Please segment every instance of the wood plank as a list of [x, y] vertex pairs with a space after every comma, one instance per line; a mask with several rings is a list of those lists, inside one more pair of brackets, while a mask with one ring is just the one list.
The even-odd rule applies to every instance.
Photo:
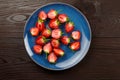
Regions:
[[78, 64], [74, 67], [68, 70], [58, 72], [46, 70], [40, 67], [33, 62], [28, 56], [24, 46], [23, 37], [24, 26], [26, 21], [33, 11], [40, 7], [40, 6], [50, 2], [57, 2], [54, 0], [0, 0], [0, 80], [52, 80], [60, 80], [58, 79], [67, 80], [80, 80], [78, 79], [85, 80], [120, 80], [120, 68], [119, 70], [120, 64], [119, 65], [120, 59], [120, 26], [119, 28], [120, 22], [120, 4], [119, 6], [120, 0], [114, 0], [116, 1], [110, 0], [79, 0], [81, 1], [75, 0], [56, 0], [58, 1], [68, 3], [74, 6], [83, 12], [88, 19], [90, 23], [92, 31], [92, 41], [90, 49], [88, 53], [84, 59]]
[[[72, 78], [74, 77], [68, 75], [72, 75], [77, 78], [73, 78], [75, 79], [79, 79], [78, 78], [91, 80], [94, 79], [92, 80], [101, 79], [108, 79], [113, 80], [111, 79], [119, 80], [120, 78], [119, 79], [120, 70], [118, 69], [120, 66], [119, 64], [116, 64], [120, 61], [120, 57], [119, 53], [118, 55], [119, 51], [113, 50], [109, 51], [111, 50], [93, 50], [91, 49], [90, 51], [83, 61], [73, 68], [62, 72], [53, 72], [46, 70], [40, 68], [42, 67], [37, 66], [30, 61], [31, 62], [25, 62], [25, 61], [20, 62], [20, 61], [12, 64], [10, 63], [5, 64], [1, 65], [0, 64], [0, 69], [1, 73], [0, 74], [8, 76], [6, 77], [9, 78], [14, 78], [25, 79], [29, 79], [35, 77], [36, 80], [38, 77], [38, 75], [41, 75], [40, 78], [43, 78], [47, 76], [47, 79], [56, 79], [61, 77], [63, 79], [74, 79]], [[27, 75], [31, 75], [32, 73], [32, 76], [26, 76], [25, 78], [22, 76]], [[76, 74], [72, 73], [74, 70]], [[56, 77], [51, 77], [51, 76], [55, 76]], [[107, 68], [110, 67], [112, 68]], [[86, 77], [87, 75], [87, 79]], [[15, 75], [16, 74], [18, 75]], [[67, 77], [64, 77], [65, 76]]]
[[[110, 49], [119, 50], [120, 48], [120, 38], [93, 38], [91, 43], [91, 47], [94, 49]], [[12, 50], [17, 48], [18, 47], [19, 50], [20, 49], [24, 49], [23, 45], [24, 47], [24, 42], [22, 37], [17, 38], [11, 37], [7, 38], [9, 37], [5, 38], [1, 38], [0, 42], [1, 46], [0, 44], [1, 48], [1, 51], [3, 49], [7, 49], [8, 48]], [[17, 46], [19, 46], [21, 47], [19, 47]], [[9, 40], [6, 40], [7, 39]]]
[[[89, 7], [91, 8], [87, 8], [90, 10], [92, 10], [94, 9], [93, 11], [84, 11], [86, 10], [86, 6], [82, 5], [77, 5], [76, 7], [80, 8], [81, 10], [82, 8], [82, 12], [85, 13], [85, 14], [90, 22], [93, 34], [93, 36], [102, 37], [120, 37], [119, 31], [120, 29], [119, 24], [120, 26], [120, 21], [119, 14], [120, 16], [119, 8], [117, 7], [118, 3], [116, 6], [114, 6], [115, 9], [119, 9], [111, 12], [114, 12], [111, 14], [108, 13], [107, 15], [108, 10], [105, 14], [105, 11], [103, 11], [105, 8], [105, 10], [109, 8], [111, 6], [105, 4], [111, 4], [111, 2], [109, 3], [104, 3], [103, 6], [101, 1], [100, 9], [102, 9], [100, 12], [102, 13], [98, 16], [95, 16], [95, 10], [95, 7], [93, 3], [94, 2], [90, 2], [86, 1], [87, 2], [81, 2], [83, 3]], [[1, 29], [0, 28], [0, 32], [23, 32], [25, 22], [20, 21], [22, 22], [22, 24], [20, 23], [15, 23], [15, 24], [8, 21], [7, 18], [12, 15], [16, 13], [17, 15], [18, 13], [24, 15], [25, 17], [27, 12], [28, 14], [28, 11], [30, 15], [35, 9], [24, 10], [24, 8], [21, 10], [22, 9], [18, 10], [18, 8], [19, 8], [21, 3], [16, 3], [19, 1], [9, 1], [13, 4], [16, 4], [13, 6], [18, 7], [14, 9], [12, 9], [12, 12], [13, 13], [8, 14], [8, 12], [8, 10], [5, 10], [4, 9], [4, 8], [0, 8], [3, 9], [4, 11], [0, 10], [2, 11], [0, 12], [4, 12], [4, 13], [5, 14], [1, 13], [2, 15], [1, 20], [0, 18], [1, 23], [2, 21], [1, 26], [6, 26]], [[31, 4], [32, 4], [33, 7], [33, 4], [36, 4], [36, 10], [40, 5], [39, 6], [37, 2], [30, 3], [28, 4], [27, 3], [27, 2], [23, 0], [23, 5], [27, 4], [27, 5], [29, 5], [30, 8]], [[94, 14], [94, 15], [89, 16], [89, 15], [86, 14]], [[114, 3], [116, 4], [116, 3], [120, 1], [115, 1]], [[7, 7], [12, 6], [14, 5], [8, 5], [9, 6]], [[11, 9], [12, 8], [6, 8], [7, 9]], [[7, 28], [11, 28], [11, 30], [10, 30]], [[79, 4], [79, 3], [81, 4], [80, 2], [76, 3]], [[74, 4], [75, 3], [71, 4], [74, 5]], [[89, 3], [91, 5], [88, 5]], [[93, 6], [94, 7], [92, 7], [89, 6]], [[5, 6], [6, 6], [6, 5], [2, 5]], [[104, 8], [101, 7], [106, 7]], [[11, 7], [13, 8], [15, 7]], [[17, 9], [17, 11], [15, 10]], [[7, 11], [6, 13], [5, 11]], [[17, 5], [18, 4], [20, 5]], [[105, 15], [102, 15], [103, 14]], [[28, 16], [27, 17], [28, 19]]]
[[93, 38], [91, 45], [92, 48], [95, 49], [102, 49], [107, 50], [105, 49], [112, 50], [110, 49], [119, 50], [120, 48], [120, 38], [111, 38], [107, 37], [109, 38]]

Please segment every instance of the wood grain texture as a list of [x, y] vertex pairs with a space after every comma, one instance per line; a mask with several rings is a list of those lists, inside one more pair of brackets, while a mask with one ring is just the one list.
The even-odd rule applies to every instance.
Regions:
[[23, 37], [23, 32], [25, 23], [28, 18], [34, 10], [47, 3], [52, 2], [56, 2], [56, 0], [4, 0], [0, 0], [0, 80], [120, 80], [120, 63], [119, 65], [120, 59], [120, 7], [120, 0], [65, 0], [57, 0], [58, 1], [68, 3], [76, 7], [84, 13], [88, 19], [90, 23], [92, 31], [92, 41], [90, 49], [88, 53], [84, 59], [78, 64], [74, 67], [70, 69], [64, 71], [60, 71], [58, 72], [46, 70], [40, 67], [33, 62], [28, 56], [24, 46]]

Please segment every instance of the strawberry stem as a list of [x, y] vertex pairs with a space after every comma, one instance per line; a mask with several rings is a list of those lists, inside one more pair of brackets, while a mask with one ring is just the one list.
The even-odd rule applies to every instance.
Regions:
[[49, 54], [45, 53], [46, 54], [45, 58], [47, 59], [48, 55]]
[[46, 42], [50, 41], [50, 39], [45, 39], [45, 43]]
[[44, 22], [44, 21], [38, 18], [38, 22]]
[[72, 49], [71, 49], [70, 45], [69, 48], [73, 51], [71, 52], [76, 52]]
[[65, 32], [62, 32], [62, 36], [64, 33]]
[[67, 18], [67, 22], [71, 22], [70, 18]]
[[75, 52], [73, 49], [72, 52]]
[[50, 29], [51, 28], [47, 25], [46, 24], [46, 28]]
[[47, 42], [51, 40], [49, 39], [45, 39], [47, 38], [43, 37], [44, 41]]
[[74, 25], [74, 24], [71, 20], [70, 23]]
[[61, 12], [63, 10], [61, 9], [56, 11], [58, 12], [57, 13]]

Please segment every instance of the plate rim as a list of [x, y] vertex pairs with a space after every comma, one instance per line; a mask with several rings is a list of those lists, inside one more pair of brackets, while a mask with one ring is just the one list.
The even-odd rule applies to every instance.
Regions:
[[[32, 12], [28, 19], [26, 21], [24, 27], [23, 33], [23, 37], [25, 49], [27, 53], [27, 56], [28, 54], [29, 56], [33, 61], [33, 62], [45, 69], [55, 71], [60, 71], [68, 69], [73, 67], [83, 60], [86, 55], [88, 52], [90, 48], [92, 37], [92, 33], [90, 25], [88, 20], [86, 16], [77, 8], [70, 4], [63, 2], [49, 2], [51, 3], [47, 3], [43, 5], [42, 5], [38, 8]], [[27, 46], [25, 44], [25, 37], [24, 36], [26, 27], [28, 22], [34, 13], [39, 10], [39, 9], [48, 5], [52, 5], [53, 4], [61, 4], [69, 6], [75, 9], [76, 10], [82, 15], [86, 22], [88, 26], [90, 33], [90, 38], [88, 48], [86, 51], [86, 52], [78, 62], [71, 66], [66, 68], [62, 68], [56, 69], [47, 67], [40, 64], [32, 58], [28, 53], [27, 48]]]

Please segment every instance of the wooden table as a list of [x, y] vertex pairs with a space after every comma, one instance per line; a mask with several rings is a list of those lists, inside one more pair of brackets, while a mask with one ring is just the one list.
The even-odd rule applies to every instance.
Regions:
[[28, 56], [24, 46], [23, 39], [23, 34], [24, 26], [26, 21], [33, 11], [40, 7], [40, 6], [50, 2], [54, 2], [57, 0], [0, 0], [0, 80], [120, 80], [120, 0], [58, 0], [56, 1], [64, 2], [68, 3], [76, 7], [82, 11], [85, 14], [89, 21], [91, 26], [92, 32], [92, 41], [90, 49], [88, 53], [84, 59], [78, 64], [74, 67], [70, 69], [63, 71], [56, 72], [54, 71], [50, 71], [42, 68], [35, 64]]

